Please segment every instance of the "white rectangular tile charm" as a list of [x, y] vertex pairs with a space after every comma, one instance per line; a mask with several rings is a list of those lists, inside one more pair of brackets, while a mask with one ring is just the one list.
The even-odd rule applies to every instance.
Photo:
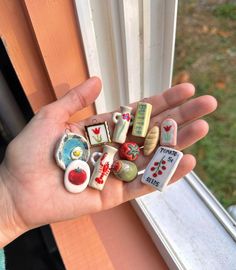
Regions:
[[161, 191], [167, 185], [174, 173], [183, 155], [183, 153], [174, 149], [167, 147], [160, 146], [157, 150], [155, 154], [145, 170], [145, 171], [141, 180], [143, 183], [151, 186]]
[[86, 135], [88, 140], [90, 144], [90, 146], [95, 146], [111, 142], [109, 130], [108, 125], [108, 124], [105, 120], [105, 122], [93, 124], [91, 125], [85, 126]]

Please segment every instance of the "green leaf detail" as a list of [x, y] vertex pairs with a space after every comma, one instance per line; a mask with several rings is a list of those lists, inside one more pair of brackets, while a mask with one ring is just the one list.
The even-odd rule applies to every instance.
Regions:
[[138, 145], [131, 145], [131, 144], [127, 147], [131, 150], [127, 153], [130, 155], [132, 155], [132, 158], [136, 157], [139, 153], [139, 149]]
[[94, 136], [92, 136], [97, 143], [101, 143], [102, 141], [102, 136], [100, 135], [96, 135], [96, 137]]

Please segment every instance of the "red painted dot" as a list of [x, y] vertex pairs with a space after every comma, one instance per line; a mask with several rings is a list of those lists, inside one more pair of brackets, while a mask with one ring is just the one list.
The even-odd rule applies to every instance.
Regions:
[[164, 160], [163, 159], [162, 164], [166, 164], [166, 161]]
[[157, 174], [155, 173], [154, 172], [153, 177], [157, 177]]
[[161, 175], [162, 175], [162, 171], [158, 171], [158, 174]]
[[166, 170], [166, 166], [162, 166], [162, 169], [165, 170]]
[[156, 167], [159, 163], [160, 162], [154, 162], [154, 164]]
[[151, 171], [154, 171], [156, 169], [153, 167], [151, 167]]

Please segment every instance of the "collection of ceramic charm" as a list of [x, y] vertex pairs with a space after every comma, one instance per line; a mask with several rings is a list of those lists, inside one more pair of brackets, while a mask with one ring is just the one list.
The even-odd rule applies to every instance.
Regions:
[[[152, 108], [151, 104], [139, 101], [135, 116], [131, 115], [132, 108], [127, 106], [121, 106], [121, 112], [115, 112], [112, 119], [115, 125], [112, 138], [111, 140], [107, 122], [93, 124], [85, 127], [86, 139], [82, 136], [74, 133], [65, 133], [59, 141], [56, 151], [56, 159], [58, 166], [65, 170], [64, 179], [64, 183], [65, 187], [69, 192], [76, 193], [82, 192], [88, 185], [93, 188], [98, 190], [102, 190], [111, 171], [117, 179], [127, 182], [133, 181], [138, 176], [138, 169], [134, 161], [137, 160], [141, 150], [139, 146], [133, 142], [126, 142], [127, 134], [130, 126], [132, 126], [132, 135], [135, 136], [145, 138], [143, 149], [143, 154], [147, 156], [152, 154], [156, 148], [159, 140], [159, 134], [160, 132], [160, 145], [145, 170], [141, 180], [145, 184], [149, 185], [161, 191], [167, 184], [173, 175], [183, 155], [180, 151], [173, 149], [177, 142], [177, 123], [169, 117], [162, 122], [159, 132], [159, 127], [155, 126], [148, 132]], [[90, 147], [103, 145], [102, 152], [93, 152], [90, 156]], [[112, 142], [120, 144], [119, 150], [108, 144]], [[88, 164], [89, 158], [94, 168], [91, 174]], [[114, 161], [114, 156], [118, 152], [120, 159]]]

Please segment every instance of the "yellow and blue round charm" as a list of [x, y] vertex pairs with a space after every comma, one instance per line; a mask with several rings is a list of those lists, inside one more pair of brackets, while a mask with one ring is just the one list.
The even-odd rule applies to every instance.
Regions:
[[72, 161], [77, 160], [81, 160], [87, 162], [89, 158], [90, 154], [90, 149], [88, 141], [82, 136], [74, 133], [65, 133], [60, 140], [56, 150], [56, 154], [55, 156], [58, 166], [65, 170]]

